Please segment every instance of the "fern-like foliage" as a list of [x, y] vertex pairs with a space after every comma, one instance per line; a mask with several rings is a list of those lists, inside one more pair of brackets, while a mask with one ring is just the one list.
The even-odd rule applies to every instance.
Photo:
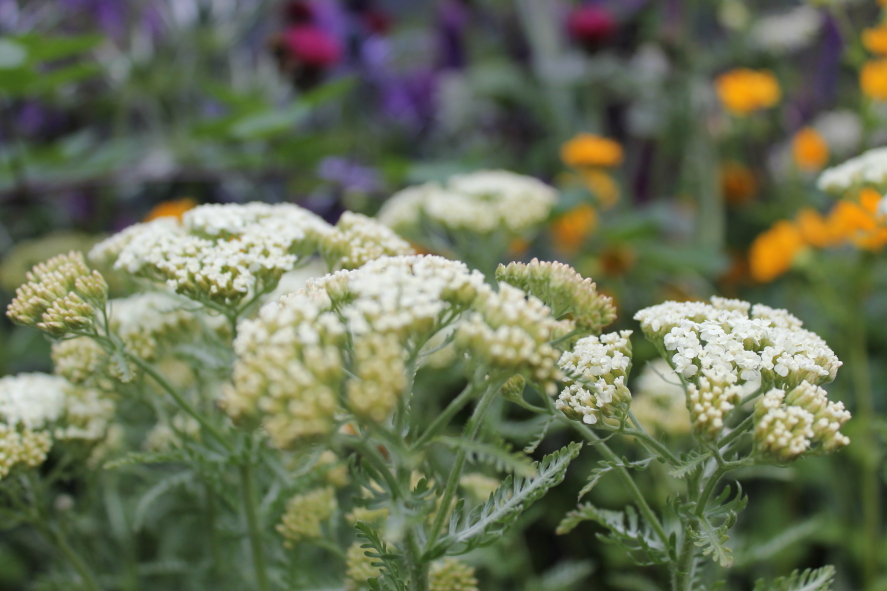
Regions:
[[358, 522], [354, 525], [358, 531], [358, 538], [364, 542], [360, 547], [366, 550], [365, 554], [369, 557], [377, 560], [371, 564], [380, 569], [380, 577], [371, 578], [367, 581], [372, 591], [407, 591], [406, 585], [407, 577], [403, 569], [403, 556], [392, 550], [371, 525], [364, 522]]
[[[696, 518], [697, 528], [689, 528], [689, 533], [694, 539], [697, 546], [701, 548], [703, 555], [710, 556], [716, 562], [724, 567], [732, 566], [733, 560], [732, 551], [726, 544], [729, 538], [727, 532], [736, 522], [738, 513], [745, 508], [748, 498], [742, 494], [741, 488], [737, 483], [737, 494], [731, 499], [731, 487], [727, 486], [719, 496], [706, 507], [703, 515]], [[689, 520], [693, 516], [687, 515]]]
[[835, 575], [835, 570], [833, 566], [828, 565], [818, 569], [809, 569], [802, 571], [795, 570], [792, 574], [787, 577], [781, 577], [773, 581], [768, 583], [763, 580], [758, 580], [755, 585], [754, 591], [830, 591]]
[[449, 534], [437, 542], [424, 558], [429, 561], [445, 554], [458, 555], [464, 554], [476, 548], [492, 544], [511, 526], [515, 523], [521, 513], [531, 504], [546, 494], [548, 490], [562, 482], [569, 464], [578, 454], [583, 445], [574, 442], [534, 464], [535, 475], [531, 477], [515, 478], [508, 476], [499, 488], [492, 494], [486, 503], [475, 508], [466, 516], [459, 505], [453, 513], [449, 527]]
[[444, 436], [436, 439], [436, 441], [454, 449], [462, 449], [466, 451], [468, 461], [474, 463], [484, 463], [492, 466], [497, 470], [505, 472], [511, 472], [523, 477], [531, 477], [535, 475], [535, 465], [525, 453], [513, 451], [511, 445], [503, 440], [488, 442], [449, 437]]
[[697, 451], [693, 451], [687, 454], [682, 454], [681, 459], [683, 462], [668, 473], [673, 477], [678, 478], [684, 478], [701, 466], [711, 458], [710, 454]]
[[598, 468], [592, 470], [585, 486], [580, 490], [579, 495], [580, 500], [591, 491], [605, 474], [619, 468], [634, 469], [641, 470], [646, 469], [655, 458], [652, 457], [633, 462], [624, 457], [620, 460], [616, 461], [602, 460], [598, 462]]
[[136, 465], [166, 463], [182, 463], [189, 459], [188, 453], [181, 449], [171, 449], [167, 451], [157, 452], [131, 452], [120, 458], [105, 463], [103, 467], [107, 470], [113, 470]]
[[670, 559], [667, 550], [661, 540], [657, 538], [651, 527], [642, 518], [632, 506], [627, 506], [624, 512], [602, 509], [587, 502], [566, 515], [557, 528], [556, 534], [566, 534], [584, 521], [593, 521], [605, 527], [610, 533], [597, 535], [602, 541], [624, 547], [628, 552], [629, 556], [636, 564], [645, 566], [668, 563]]

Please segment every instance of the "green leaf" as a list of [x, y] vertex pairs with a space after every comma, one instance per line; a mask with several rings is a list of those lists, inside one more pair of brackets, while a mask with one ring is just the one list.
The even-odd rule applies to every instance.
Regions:
[[[689, 529], [688, 533], [694, 538], [696, 545], [702, 548], [703, 555], [708, 556], [725, 568], [733, 564], [732, 550], [725, 545], [729, 538], [727, 532], [736, 522], [738, 512], [745, 508], [747, 501], [747, 497], [743, 496], [741, 488], [737, 483], [737, 495], [730, 500], [731, 487], [727, 486], [717, 498], [710, 502], [702, 516], [694, 516], [699, 526], [695, 529]], [[692, 511], [696, 506], [692, 504], [683, 509], [685, 517], [694, 518], [688, 511]]]
[[684, 478], [712, 457], [707, 453], [702, 453], [694, 451], [686, 455], [682, 454], [682, 464], [669, 472], [672, 477], [679, 478]]
[[597, 463], [599, 467], [593, 470], [590, 474], [587, 483], [580, 491], [578, 497], [580, 500], [593, 489], [603, 476], [607, 473], [618, 468], [645, 470], [655, 458], [652, 457], [633, 462], [624, 457], [619, 461], [602, 460]]
[[165, 478], [152, 487], [139, 501], [134, 512], [133, 523], [133, 530], [137, 531], [141, 530], [148, 511], [155, 502], [164, 495], [174, 489], [191, 483], [194, 479], [194, 473], [190, 471], [183, 471]]
[[93, 34], [70, 36], [54, 36], [35, 34], [27, 34], [14, 37], [15, 42], [26, 48], [29, 59], [32, 63], [51, 61], [69, 57], [90, 50], [102, 42], [103, 36]]
[[135, 465], [166, 463], [177, 463], [184, 462], [187, 458], [183, 451], [178, 449], [161, 452], [131, 452], [121, 458], [104, 463], [103, 469], [112, 470]]
[[378, 560], [371, 565], [381, 569], [381, 576], [377, 578], [372, 578], [367, 581], [373, 591], [407, 591], [405, 584], [407, 576], [402, 569], [403, 556], [391, 550], [387, 544], [370, 524], [363, 522], [358, 522], [354, 525], [358, 531], [358, 538], [364, 542], [360, 547], [366, 550], [365, 555]]
[[566, 534], [585, 521], [594, 521], [609, 530], [609, 534], [599, 534], [599, 538], [603, 541], [621, 546], [627, 550], [631, 559], [639, 565], [663, 564], [669, 561], [667, 550], [661, 541], [657, 539], [653, 531], [632, 506], [628, 506], [624, 512], [598, 508], [590, 503], [585, 503], [567, 514], [556, 529], [557, 534]]
[[481, 462], [491, 465], [497, 470], [511, 472], [524, 477], [533, 477], [536, 473], [536, 468], [530, 458], [521, 452], [514, 452], [508, 447], [480, 441], [471, 441], [453, 437], [439, 436], [435, 441], [455, 449], [461, 448], [468, 452], [467, 460], [474, 463]]
[[732, 551], [725, 545], [729, 538], [727, 534], [728, 527], [726, 524], [716, 528], [705, 516], [698, 519], [698, 528], [688, 530], [690, 534], [695, 540], [696, 546], [700, 547], [704, 556], [711, 556], [713, 560], [723, 567], [731, 567], [733, 562]]
[[28, 55], [26, 49], [21, 45], [7, 38], [0, 38], [0, 69], [7, 70], [17, 68], [24, 64]]
[[560, 450], [547, 456], [540, 462], [535, 464], [536, 476], [529, 478], [516, 478], [509, 476], [491, 496], [485, 504], [477, 507], [466, 517], [460, 509], [455, 510], [451, 519], [448, 535], [440, 540], [428, 553], [424, 558], [430, 561], [444, 554], [455, 555], [463, 554], [475, 548], [492, 544], [513, 524], [528, 506], [546, 494], [548, 490], [562, 482], [569, 464], [578, 454], [583, 445], [574, 442]]
[[268, 110], [246, 115], [237, 119], [230, 128], [230, 133], [239, 139], [254, 139], [267, 138], [285, 132], [289, 132], [310, 113], [310, 109], [304, 102], [297, 102], [283, 109]]
[[756, 582], [754, 591], [830, 591], [835, 575], [835, 567], [828, 565], [818, 569], [809, 569], [802, 571], [795, 570], [787, 577], [781, 577], [767, 584], [763, 579]]

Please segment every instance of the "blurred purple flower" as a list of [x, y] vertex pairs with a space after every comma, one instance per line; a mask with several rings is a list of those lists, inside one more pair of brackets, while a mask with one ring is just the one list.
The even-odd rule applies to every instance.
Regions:
[[70, 11], [88, 13], [93, 21], [97, 23], [101, 30], [116, 41], [122, 41], [126, 35], [126, 22], [129, 11], [129, 3], [123, 0], [61, 0], [61, 4]]
[[471, 16], [467, 6], [460, 0], [443, 0], [438, 11], [440, 31], [440, 68], [464, 68], [467, 63], [464, 35]]
[[383, 187], [381, 176], [376, 169], [358, 164], [343, 157], [331, 156], [322, 160], [319, 164], [317, 174], [322, 179], [340, 186], [346, 192], [374, 193], [381, 191]]
[[833, 15], [827, 14], [825, 21], [823, 37], [821, 45], [819, 62], [817, 66], [814, 82], [815, 99], [820, 107], [831, 106], [837, 97], [838, 81], [840, 73], [842, 56], [844, 47], [844, 41], [841, 37], [838, 25]]

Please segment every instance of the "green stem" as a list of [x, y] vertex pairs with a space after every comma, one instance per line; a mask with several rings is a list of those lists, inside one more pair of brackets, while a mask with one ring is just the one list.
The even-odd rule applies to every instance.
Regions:
[[652, 527], [663, 544], [664, 548], [668, 547], [668, 537], [660, 521], [633, 480], [625, 467], [619, 466], [621, 460], [591, 428], [581, 423], [563, 417], [562, 421], [566, 421], [586, 439], [608, 460], [616, 465], [615, 472], [632, 497], [644, 516]]
[[672, 576], [673, 586], [673, 591], [690, 591], [692, 587], [694, 565], [693, 561], [695, 553], [695, 544], [693, 539], [689, 534], [689, 524], [684, 524], [683, 537], [677, 563], [676, 562]]
[[420, 449], [438, 434], [470, 400], [477, 391], [473, 382], [469, 382], [459, 395], [438, 415], [421, 436], [417, 439], [413, 445], [413, 449]]
[[250, 462], [246, 461], [239, 466], [241, 485], [241, 490], [248, 527], [257, 587], [261, 591], [269, 591], [269, 586], [266, 568], [261, 529], [259, 523], [256, 504], [252, 469]]
[[409, 591], [429, 591], [429, 567], [427, 562], [421, 560], [421, 551], [414, 532], [410, 531], [407, 535], [406, 543], [407, 549], [406, 555], [408, 567], [409, 585]]
[[148, 375], [165, 391], [173, 398], [180, 408], [193, 418], [215, 439], [229, 452], [233, 452], [234, 448], [221, 432], [187, 402], [181, 394], [166, 381], [164, 377], [154, 370], [152, 366], [140, 358], [127, 352], [124, 352], [125, 357], [137, 365]]
[[78, 573], [87, 589], [91, 591], [101, 591], [101, 587], [98, 584], [95, 577], [82, 558], [70, 544], [61, 530], [57, 525], [45, 525], [45, 529], [44, 533], [50, 538]]
[[730, 468], [725, 464], [720, 464], [715, 470], [713, 474], [709, 477], [697, 503], [695, 514], [700, 517], [704, 514], [708, 501], [715, 487], [722, 477]]
[[[425, 548], [426, 553], [434, 546], [442, 530], [445, 521], [449, 513], [450, 505], [455, 493], [466, 461], [467, 453], [464, 448], [460, 448], [457, 453], [440, 501], [440, 507], [431, 528]], [[501, 386], [501, 381], [496, 381], [490, 385], [482, 396], [464, 430], [462, 440], [471, 441], [475, 439], [483, 421], [486, 412], [498, 393]]]
[[745, 419], [728, 434], [719, 440], [716, 445], [718, 449], [721, 449], [745, 433], [754, 424], [754, 415], [752, 414]]

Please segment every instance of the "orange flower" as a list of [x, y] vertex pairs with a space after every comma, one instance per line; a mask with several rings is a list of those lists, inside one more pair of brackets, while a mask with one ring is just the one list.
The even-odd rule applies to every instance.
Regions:
[[626, 245], [614, 245], [604, 250], [600, 256], [600, 263], [602, 271], [609, 276], [616, 277], [624, 275], [633, 268], [637, 258], [635, 251], [630, 247]]
[[515, 238], [510, 241], [509, 245], [508, 250], [509, 255], [517, 257], [523, 255], [529, 250], [530, 244], [529, 240], [522, 238]]
[[601, 206], [606, 209], [610, 208], [618, 201], [620, 194], [619, 188], [612, 176], [603, 170], [595, 169], [588, 169], [582, 171], [581, 175], [588, 189], [598, 200]]
[[809, 171], [817, 171], [821, 169], [828, 163], [829, 157], [829, 149], [825, 140], [819, 132], [811, 127], [805, 127], [797, 132], [792, 141], [792, 152], [795, 163], [798, 168]]
[[819, 212], [812, 208], [804, 208], [797, 213], [796, 218], [796, 224], [805, 243], [816, 248], [825, 248], [835, 246], [839, 244], [844, 240], [844, 236], [837, 232], [831, 223], [822, 216]]
[[565, 254], [576, 254], [596, 227], [597, 223], [597, 213], [591, 206], [584, 204], [576, 207], [555, 219], [552, 223], [550, 228], [555, 248]]
[[758, 182], [753, 172], [746, 166], [738, 162], [731, 161], [722, 163], [720, 171], [720, 180], [723, 193], [727, 203], [733, 205], [741, 205], [751, 201], [757, 195], [758, 189]]
[[727, 72], [719, 76], [715, 82], [717, 94], [725, 108], [734, 115], [745, 116], [757, 110], [768, 108], [777, 104], [781, 97], [781, 90], [777, 78], [768, 70], [755, 70], [744, 68], [739, 68]]
[[194, 199], [190, 198], [184, 198], [180, 199], [162, 202], [153, 208], [143, 220], [147, 222], [162, 217], [174, 217], [181, 220], [184, 213], [198, 205]]
[[863, 66], [860, 72], [860, 86], [863, 93], [870, 98], [877, 100], [887, 100], [887, 59], [876, 59], [867, 61]]
[[749, 262], [751, 275], [757, 282], [770, 282], [789, 270], [797, 253], [805, 246], [800, 230], [791, 222], [784, 220], [779, 220], [769, 229], [756, 237], [751, 246], [749, 254]]
[[603, 167], [608, 168], [618, 166], [623, 161], [623, 151], [621, 145], [616, 141], [596, 135], [585, 133], [580, 133], [562, 145], [561, 150], [561, 158], [566, 165], [577, 168], [590, 167]]
[[869, 52], [882, 55], [887, 54], [887, 26], [882, 25], [874, 28], [865, 29], [862, 34], [862, 40], [863, 44]]
[[841, 200], [834, 207], [829, 217], [829, 223], [834, 234], [852, 243], [858, 247], [868, 250], [879, 250], [887, 245], [887, 229], [884, 225], [884, 218], [878, 211], [878, 207], [882, 199], [881, 195], [873, 189], [868, 188], [861, 191], [858, 204], [848, 200]]

